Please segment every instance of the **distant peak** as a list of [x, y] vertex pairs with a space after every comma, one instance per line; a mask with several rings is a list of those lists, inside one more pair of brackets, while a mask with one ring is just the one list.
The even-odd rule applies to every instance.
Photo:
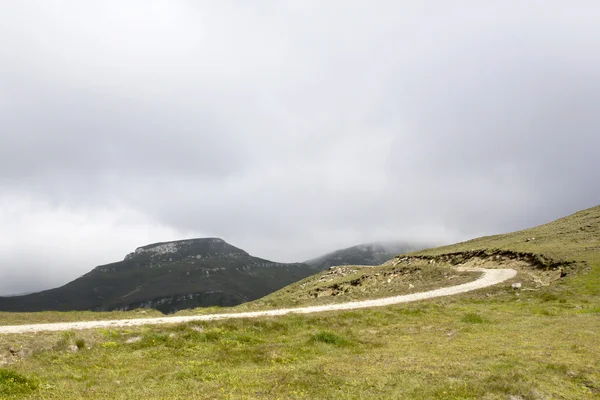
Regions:
[[222, 239], [218, 238], [196, 238], [166, 242], [160, 242], [138, 247], [134, 252], [127, 255], [125, 259], [129, 259], [139, 255], [146, 254], [154, 256], [158, 255], [175, 254], [179, 253], [186, 254], [195, 254], [199, 255], [206, 254], [220, 254], [218, 253], [229, 254], [234, 253], [247, 255], [248, 253], [236, 247], [229, 244]]

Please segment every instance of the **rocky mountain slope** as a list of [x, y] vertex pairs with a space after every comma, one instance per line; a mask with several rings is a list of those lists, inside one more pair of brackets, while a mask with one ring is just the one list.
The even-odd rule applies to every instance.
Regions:
[[167, 313], [186, 308], [209, 306], [230, 306], [256, 299], [319, 271], [318, 267], [300, 263], [292, 264], [278, 263], [254, 257], [220, 239], [208, 238], [154, 244], [138, 248], [121, 261], [101, 266], [62, 287], [28, 295], [0, 298], [0, 311], [87, 310], [124, 310], [142, 307], [154, 308]]

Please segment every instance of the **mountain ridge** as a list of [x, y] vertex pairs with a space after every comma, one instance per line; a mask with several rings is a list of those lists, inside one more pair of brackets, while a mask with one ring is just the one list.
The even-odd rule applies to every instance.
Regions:
[[112, 310], [125, 310], [142, 307], [155, 308], [167, 314], [185, 308], [219, 305], [230, 306], [261, 297], [288, 284], [317, 272], [314, 267], [299, 263], [279, 263], [252, 256], [246, 252], [218, 238], [199, 238], [155, 243], [139, 247], [120, 261], [98, 266], [80, 277], [60, 287], [22, 296], [0, 297], [0, 310], [8, 311], [85, 310], [105, 311]]
[[25, 295], [0, 297], [0, 311], [64, 311], [87, 310], [99, 311], [124, 310], [139, 308], [154, 308], [165, 313], [171, 313], [187, 308], [214, 306], [232, 306], [257, 299], [333, 265], [360, 264], [379, 265], [397, 254], [417, 249], [406, 244], [385, 245], [378, 243], [364, 244], [332, 252], [303, 263], [286, 263], [276, 262], [253, 256], [244, 250], [230, 244], [220, 238], [211, 237], [207, 238], [195, 238], [153, 243], [138, 247], [119, 261], [97, 266], [82, 276], [59, 287]]

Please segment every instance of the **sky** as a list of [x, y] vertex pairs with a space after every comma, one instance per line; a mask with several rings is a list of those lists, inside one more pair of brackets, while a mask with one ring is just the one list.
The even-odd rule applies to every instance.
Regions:
[[60, 286], [99, 265], [119, 260], [139, 246], [155, 242], [198, 237], [219, 237], [257, 256], [279, 261], [302, 261], [336, 249], [367, 242], [396, 240], [442, 244], [538, 225], [600, 203], [600, 3], [595, 0], [383, 1], [235, 1], [131, 0], [105, 1], [13, 0], [0, 3], [0, 296]]

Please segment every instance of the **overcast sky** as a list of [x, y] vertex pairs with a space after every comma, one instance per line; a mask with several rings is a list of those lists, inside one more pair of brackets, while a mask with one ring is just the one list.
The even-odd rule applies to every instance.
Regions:
[[6, 0], [0, 6], [0, 295], [60, 286], [98, 265], [119, 260], [142, 244], [194, 237], [220, 237], [256, 256], [282, 261], [301, 261], [335, 249], [377, 240], [401, 240], [445, 243], [537, 225], [600, 203], [600, 3], [596, 0], [460, 1], [238, 1], [128, 0], [108, 1]]

